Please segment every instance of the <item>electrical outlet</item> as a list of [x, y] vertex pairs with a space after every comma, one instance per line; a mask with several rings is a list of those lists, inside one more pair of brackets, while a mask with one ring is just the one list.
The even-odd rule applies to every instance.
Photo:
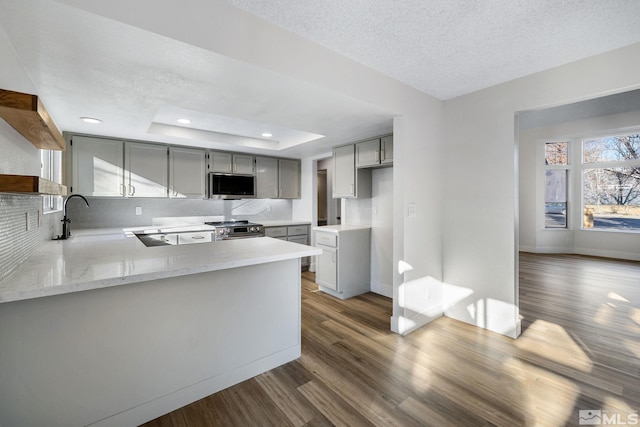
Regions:
[[267, 213], [271, 213], [271, 205], [267, 205], [266, 207], [266, 211]]
[[138, 215], [142, 215], [142, 208], [140, 207], [136, 207], [135, 210], [135, 215], [140, 216]]

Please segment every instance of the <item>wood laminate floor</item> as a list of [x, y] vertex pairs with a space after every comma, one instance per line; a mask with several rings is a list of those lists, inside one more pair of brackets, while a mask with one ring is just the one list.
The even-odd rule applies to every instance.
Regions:
[[176, 426], [552, 426], [579, 425], [579, 414], [606, 417], [602, 422], [633, 422], [633, 412], [640, 411], [640, 263], [574, 256], [524, 254], [520, 255], [520, 307], [523, 324], [523, 334], [516, 340], [443, 317], [405, 337], [390, 333], [391, 299], [370, 293], [343, 302], [317, 291], [312, 273], [303, 273], [302, 336], [302, 355], [299, 359], [220, 392], [145, 424], [149, 427]]

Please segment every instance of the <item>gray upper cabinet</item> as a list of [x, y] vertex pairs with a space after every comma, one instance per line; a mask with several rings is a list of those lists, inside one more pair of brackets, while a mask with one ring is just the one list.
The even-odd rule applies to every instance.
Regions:
[[387, 164], [393, 164], [393, 135], [389, 135], [381, 138], [380, 142], [381, 146], [381, 156], [380, 163], [384, 165]]
[[256, 186], [257, 198], [300, 199], [301, 174], [300, 161], [292, 159], [281, 159], [265, 157], [256, 157]]
[[333, 158], [334, 172], [332, 198], [366, 198], [371, 197], [371, 168], [356, 168], [355, 161], [355, 144], [333, 148]]
[[168, 191], [168, 150], [167, 146], [133, 142], [125, 142], [125, 193], [127, 197], [167, 197]]
[[279, 174], [278, 167], [278, 159], [266, 157], [256, 157], [256, 198], [279, 198], [279, 182], [278, 178]]
[[82, 136], [72, 136], [71, 141], [71, 147], [72, 183], [70, 192], [90, 196], [119, 197], [124, 196], [124, 141]]
[[376, 166], [380, 164], [380, 139], [372, 139], [374, 140], [365, 141], [355, 144], [355, 156], [356, 167], [365, 167]]
[[209, 158], [209, 172], [228, 173], [250, 175], [255, 175], [254, 162], [254, 156], [249, 155], [224, 152], [211, 151]]
[[335, 147], [333, 150], [334, 177], [333, 182], [333, 198], [344, 198], [355, 197], [355, 156], [354, 145], [346, 145], [348, 146]]
[[355, 144], [356, 156], [356, 167], [374, 167], [384, 165], [389, 165], [393, 163], [393, 135], [361, 142]]
[[175, 198], [206, 198], [206, 151], [201, 149], [186, 148], [178, 147], [170, 147], [169, 152], [170, 188], [170, 197]]
[[300, 192], [301, 178], [301, 163], [299, 160], [283, 159], [278, 159], [279, 167], [279, 173], [278, 177], [279, 185], [279, 198], [290, 199], [299, 199], [301, 196]]

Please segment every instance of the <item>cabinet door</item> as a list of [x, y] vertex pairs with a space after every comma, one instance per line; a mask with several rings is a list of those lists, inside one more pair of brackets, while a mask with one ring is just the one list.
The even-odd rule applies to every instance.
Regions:
[[[287, 241], [305, 245], [308, 245], [307, 237], [309, 236], [305, 235], [299, 235], [297, 236], [293, 236], [287, 237]], [[301, 267], [308, 267], [309, 265], [309, 257], [301, 257]]]
[[393, 164], [393, 136], [392, 135], [381, 138], [381, 153], [380, 164]]
[[300, 160], [279, 159], [279, 197], [285, 199], [298, 199], [301, 197], [300, 192], [300, 183], [301, 179]]
[[125, 144], [125, 175], [126, 193], [128, 197], [167, 197], [168, 185], [168, 170], [167, 147], [162, 145], [127, 142]]
[[362, 142], [355, 144], [356, 156], [356, 167], [376, 166], [380, 164], [380, 139], [371, 140]]
[[278, 180], [278, 159], [274, 158], [260, 157], [256, 157], [256, 198], [278, 198], [279, 191]]
[[316, 282], [320, 285], [338, 292], [337, 281], [337, 249], [324, 247], [318, 247], [322, 249], [322, 254], [317, 256], [317, 263]]
[[233, 173], [233, 166], [232, 161], [233, 157], [232, 153], [220, 152], [215, 152], [211, 151], [209, 157], [209, 172]]
[[355, 197], [355, 174], [354, 145], [347, 145], [349, 146], [336, 147], [333, 151], [334, 172], [333, 187], [333, 198], [351, 197]]
[[92, 137], [74, 136], [72, 140], [72, 193], [88, 196], [99, 196], [120, 197], [124, 196], [124, 158], [123, 141], [112, 140]]
[[232, 173], [240, 174], [255, 175], [255, 169], [254, 156], [234, 154], [233, 157], [233, 168]]
[[170, 178], [171, 182], [170, 191], [170, 196], [176, 198], [206, 198], [206, 154], [204, 150], [185, 148], [170, 147]]

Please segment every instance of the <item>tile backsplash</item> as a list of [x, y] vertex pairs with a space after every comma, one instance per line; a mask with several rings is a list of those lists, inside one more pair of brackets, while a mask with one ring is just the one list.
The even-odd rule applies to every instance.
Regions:
[[[73, 199], [68, 203], [67, 210], [68, 216], [71, 220], [71, 229], [98, 228], [130, 227], [150, 225], [154, 223], [152, 218], [165, 217], [208, 216], [223, 216], [228, 219], [249, 219], [254, 221], [265, 220], [281, 220], [292, 219], [292, 200], [266, 199], [222, 200], [137, 198], [125, 199], [87, 197], [90, 205], [88, 208], [81, 199]], [[141, 215], [135, 215], [138, 209]]]
[[0, 281], [7, 276], [22, 262], [35, 252], [43, 242], [51, 239], [55, 233], [55, 228], [62, 217], [61, 213], [43, 215], [43, 208], [42, 197], [37, 195], [19, 195], [0, 193]]

